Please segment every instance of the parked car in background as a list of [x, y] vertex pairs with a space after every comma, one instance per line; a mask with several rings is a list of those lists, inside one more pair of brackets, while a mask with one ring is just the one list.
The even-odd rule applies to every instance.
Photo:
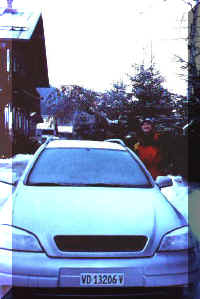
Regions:
[[[181, 213], [165, 198], [159, 189], [172, 185], [172, 180], [168, 177], [158, 177], [155, 182], [150, 174], [137, 156], [123, 144], [101, 141], [53, 140], [42, 145], [33, 156], [19, 181], [14, 194], [5, 203], [0, 211], [0, 283], [5, 286], [10, 283], [13, 287], [14, 298], [21, 298], [22, 294], [28, 298], [30, 293], [43, 297], [47, 295], [56, 296], [66, 295], [70, 296], [79, 295], [132, 295], [143, 294], [147, 295], [166, 294], [172, 298], [182, 298], [183, 287], [188, 285], [198, 273], [199, 269], [196, 254], [196, 243], [190, 231], [187, 221]], [[190, 254], [193, 258], [188, 266]]]
[[73, 129], [72, 125], [58, 125], [57, 130], [57, 136], [62, 138], [63, 136], [63, 138], [72, 139], [72, 135]]
[[88, 113], [85, 111], [79, 111], [75, 112], [72, 123], [73, 125], [73, 138], [76, 139], [95, 139], [96, 127], [96, 119], [94, 114]]
[[39, 123], [38, 125], [37, 123], [36, 132], [36, 137], [39, 143], [40, 142], [41, 144], [45, 142], [49, 137], [57, 135], [56, 134], [56, 129], [53, 127], [49, 126], [49, 124], [47, 123]]

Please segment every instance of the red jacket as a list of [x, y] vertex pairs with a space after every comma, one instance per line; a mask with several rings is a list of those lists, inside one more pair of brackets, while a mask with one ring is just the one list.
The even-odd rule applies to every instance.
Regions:
[[148, 144], [149, 145], [145, 145], [141, 143], [137, 143], [135, 146], [136, 151], [139, 157], [145, 165], [151, 174], [154, 179], [158, 176], [161, 175], [161, 176], [165, 174], [164, 173], [161, 169], [160, 164], [162, 160], [162, 156], [158, 145], [154, 142], [158, 140], [158, 136], [156, 133], [153, 138], [153, 140], [152, 145]]

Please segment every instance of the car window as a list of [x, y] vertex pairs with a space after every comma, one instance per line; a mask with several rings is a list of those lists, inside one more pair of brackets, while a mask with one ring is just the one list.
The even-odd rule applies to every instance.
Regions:
[[90, 186], [114, 186], [135, 187], [139, 186], [144, 187], [152, 187], [146, 176], [144, 171], [136, 160], [132, 156], [129, 152], [118, 150], [82, 148], [50, 148], [43, 151], [34, 165], [27, 180], [27, 185], [67, 185]]

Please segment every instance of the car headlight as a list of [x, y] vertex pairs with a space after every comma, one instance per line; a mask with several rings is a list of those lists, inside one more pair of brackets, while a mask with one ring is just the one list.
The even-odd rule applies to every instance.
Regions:
[[21, 229], [19, 229], [9, 225], [0, 225], [0, 249], [14, 250], [19, 251], [42, 252], [43, 251], [39, 243], [35, 237], [31, 234]]
[[191, 232], [188, 226], [184, 226], [184, 227], [177, 229], [165, 235], [161, 241], [161, 243], [158, 251], [170, 251], [187, 250], [192, 248], [195, 246], [195, 242]]

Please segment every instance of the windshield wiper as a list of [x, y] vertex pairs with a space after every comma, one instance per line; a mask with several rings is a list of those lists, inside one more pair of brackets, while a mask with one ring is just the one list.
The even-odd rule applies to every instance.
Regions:
[[132, 184], [120, 184], [112, 183], [114, 184], [110, 183], [93, 183], [89, 184], [83, 184], [79, 186], [98, 187], [111, 187], [128, 188], [148, 188], [152, 187], [152, 186], [145, 184], [140, 184], [142, 185], [136, 184], [138, 185]]
[[124, 188], [148, 188], [151, 186], [147, 185], [140, 185], [128, 184], [104, 183], [91, 183], [87, 184], [81, 183], [63, 183], [45, 182], [40, 182], [36, 183], [27, 183], [28, 186], [59, 186], [66, 187], [64, 186], [87, 187], [107, 187]]
[[90, 184], [84, 184], [81, 186], [85, 186], [98, 187], [134, 187], [134, 185], [117, 184], [115, 183], [92, 183]]
[[29, 183], [26, 185], [33, 186], [74, 186], [74, 184], [70, 184], [66, 183], [67, 184], [63, 183], [57, 183], [43, 182], [40, 182], [36, 183]]

